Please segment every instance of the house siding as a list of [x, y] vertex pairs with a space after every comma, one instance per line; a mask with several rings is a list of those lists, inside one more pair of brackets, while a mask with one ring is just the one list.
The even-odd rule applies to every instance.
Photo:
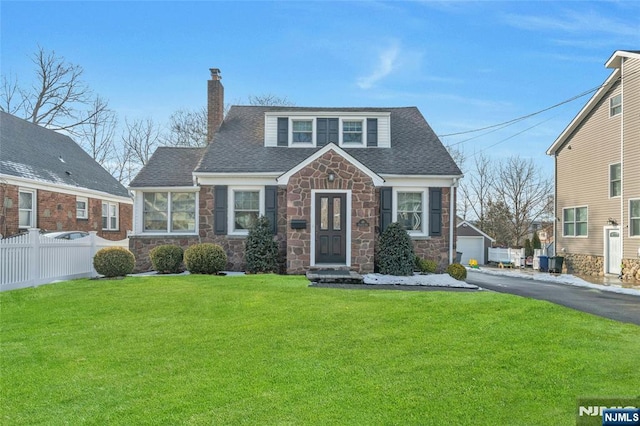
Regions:
[[623, 234], [624, 238], [623, 253], [623, 259], [635, 260], [636, 267], [640, 267], [640, 262], [638, 250], [640, 249], [640, 237], [630, 237], [629, 218], [629, 199], [640, 199], [640, 79], [636, 77], [640, 74], [640, 59], [627, 59], [623, 65], [623, 122], [624, 152], [622, 157], [623, 165], [623, 221], [624, 227]]
[[[600, 101], [573, 134], [569, 137], [562, 150], [558, 152], [556, 159], [557, 174], [556, 179], [558, 227], [556, 249], [568, 254], [578, 253], [583, 255], [604, 256], [603, 228], [614, 211], [619, 213], [620, 197], [609, 198], [609, 165], [620, 162], [620, 140], [622, 116], [609, 117], [609, 99], [621, 92], [621, 86], [617, 82]], [[563, 230], [563, 208], [580, 206], [588, 206], [588, 237], [565, 237]]]
[[[102, 230], [102, 199], [87, 197], [89, 202], [88, 209], [88, 219], [76, 219], [76, 202], [77, 196], [68, 194], [37, 189], [36, 208], [36, 227], [46, 231], [97, 231], [97, 235], [103, 238], [111, 240], [121, 240], [127, 237], [127, 232], [132, 229], [133, 205], [125, 203], [119, 203], [119, 231], [110, 231]], [[18, 193], [20, 188], [30, 188], [26, 185], [21, 186], [5, 184], [0, 186], [0, 200], [2, 200], [2, 210], [0, 216], [0, 233], [5, 236], [15, 235], [21, 232], [19, 225]]]

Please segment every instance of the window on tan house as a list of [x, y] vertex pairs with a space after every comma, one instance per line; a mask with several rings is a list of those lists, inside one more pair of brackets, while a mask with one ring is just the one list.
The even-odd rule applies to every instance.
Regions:
[[619, 197], [621, 194], [622, 185], [621, 176], [621, 164], [619, 163], [610, 165], [610, 197]]
[[629, 201], [629, 222], [630, 236], [635, 237], [640, 237], [640, 199], [633, 199]]
[[610, 117], [612, 117], [618, 115], [622, 112], [622, 96], [621, 94], [611, 97], [610, 100]]
[[563, 236], [569, 237], [588, 236], [588, 207], [571, 207], [563, 209]]

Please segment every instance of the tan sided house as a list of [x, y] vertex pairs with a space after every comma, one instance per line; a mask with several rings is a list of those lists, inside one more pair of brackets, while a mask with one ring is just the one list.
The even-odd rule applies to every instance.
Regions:
[[555, 159], [556, 237], [556, 250], [558, 255], [563, 255], [568, 272], [592, 275], [615, 274], [625, 278], [640, 277], [640, 51], [616, 51], [605, 65], [614, 71], [547, 151], [547, 155], [553, 155]]
[[212, 70], [208, 83], [209, 143], [205, 148], [159, 148], [129, 186], [134, 193], [134, 231], [129, 244], [137, 259], [137, 270], [150, 269], [149, 250], [159, 244], [170, 243], [185, 247], [198, 242], [212, 242], [222, 245], [229, 256], [229, 270], [244, 270], [244, 242], [252, 224], [261, 214], [269, 218], [280, 247], [284, 273], [303, 274], [310, 268], [341, 267], [364, 273], [373, 272], [377, 236], [393, 221], [403, 222], [412, 237], [417, 255], [436, 260], [443, 268], [455, 258], [455, 190], [462, 173], [417, 108], [322, 108], [259, 106], [232, 106], [223, 121], [224, 96], [218, 68]]
[[8, 237], [33, 228], [49, 231], [96, 231], [100, 237], [112, 240], [123, 240], [131, 229], [133, 201], [126, 188], [122, 185], [68, 136], [53, 131], [0, 111], [0, 202], [0, 237]]

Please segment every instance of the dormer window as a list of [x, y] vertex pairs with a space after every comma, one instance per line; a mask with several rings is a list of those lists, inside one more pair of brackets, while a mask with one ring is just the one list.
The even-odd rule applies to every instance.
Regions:
[[292, 144], [313, 144], [313, 120], [292, 120]]
[[342, 140], [343, 144], [348, 145], [362, 145], [363, 141], [363, 124], [362, 120], [344, 120], [342, 123]]

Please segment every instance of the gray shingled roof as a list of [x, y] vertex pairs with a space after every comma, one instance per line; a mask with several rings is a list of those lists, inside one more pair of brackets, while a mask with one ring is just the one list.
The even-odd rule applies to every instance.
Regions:
[[117, 196], [130, 197], [128, 190], [92, 158], [77, 144], [69, 137], [0, 111], [0, 173], [12, 176], [30, 179], [37, 181], [88, 189], [106, 193]]
[[189, 186], [193, 185], [192, 173], [197, 166], [206, 148], [170, 147], [158, 147], [150, 159], [130, 184], [130, 188], [139, 187]]
[[207, 148], [196, 172], [232, 172], [236, 173], [251, 172], [285, 172], [292, 168], [321, 148], [310, 148], [264, 147], [264, 132], [265, 112], [282, 111], [284, 116], [288, 111], [346, 112], [389, 112], [391, 120], [391, 148], [371, 149], [344, 149], [352, 156], [377, 174], [422, 175], [462, 175], [460, 170], [422, 115], [416, 107], [388, 108], [310, 108], [288, 107], [232, 106], [211, 144]]

